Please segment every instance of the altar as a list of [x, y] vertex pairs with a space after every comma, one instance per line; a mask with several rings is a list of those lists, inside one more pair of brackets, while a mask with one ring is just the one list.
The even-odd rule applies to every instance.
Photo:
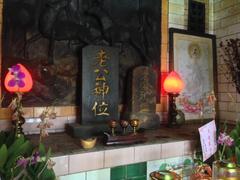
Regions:
[[[182, 165], [185, 159], [193, 160], [193, 154], [195, 149], [198, 125], [187, 125], [183, 127], [174, 129], [174, 133], [170, 134], [168, 133], [169, 129], [164, 127], [158, 130], [150, 130], [145, 132], [145, 136], [149, 139], [144, 143], [129, 145], [104, 146], [101, 141], [101, 139], [98, 139], [98, 143], [93, 149], [87, 150], [82, 149], [80, 145], [80, 138], [73, 138], [65, 133], [52, 134], [45, 143], [48, 146], [52, 148], [53, 154], [53, 159], [56, 163], [54, 169], [56, 173], [61, 179], [74, 177], [79, 178], [88, 177], [92, 176], [96, 178], [108, 179], [113, 176], [118, 176], [116, 170], [129, 166], [145, 166], [144, 170], [137, 176], [139, 176], [147, 178], [151, 172], [156, 170], [161, 166], [161, 162], [174, 162], [174, 164]], [[33, 136], [29, 136], [32, 142], [36, 142], [37, 138], [37, 135]], [[193, 129], [190, 131], [185, 131], [189, 129]], [[61, 139], [61, 142], [56, 140]], [[78, 166], [75, 166], [77, 162]], [[134, 170], [130, 170], [134, 173]], [[185, 175], [189, 176], [190, 174]]]
[[[240, 176], [240, 148], [239, 143], [240, 127], [238, 123], [240, 108], [239, 55], [239, 1], [214, 1], [192, 0], [188, 1], [148, 0], [72, 0], [0, 0], [0, 32], [2, 36], [1, 42], [0, 61], [1, 83], [0, 96], [0, 179], [25, 178], [72, 180], [144, 180], [163, 176], [188, 179], [195, 172], [194, 177], [225, 177], [231, 174], [236, 177]], [[201, 127], [211, 121], [211, 126], [201, 131]], [[221, 126], [225, 121], [228, 128]]]

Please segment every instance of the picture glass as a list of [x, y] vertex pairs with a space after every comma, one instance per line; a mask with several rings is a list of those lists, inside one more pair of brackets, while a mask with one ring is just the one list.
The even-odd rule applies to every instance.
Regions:
[[213, 66], [213, 62], [212, 39], [196, 36], [178, 33], [174, 33], [173, 55], [174, 61], [174, 69], [179, 73], [183, 80], [185, 84], [184, 88], [177, 100], [177, 108], [183, 111], [186, 119], [198, 119], [202, 118], [207, 119], [212, 117], [212, 106], [208, 102], [207, 97], [212, 93], [214, 89]]

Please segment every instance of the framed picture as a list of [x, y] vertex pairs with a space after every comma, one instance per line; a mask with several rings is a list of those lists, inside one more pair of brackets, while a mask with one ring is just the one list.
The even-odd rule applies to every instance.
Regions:
[[181, 92], [176, 101], [177, 109], [180, 109], [185, 115], [185, 120], [192, 120], [209, 119], [213, 118], [214, 103], [209, 102], [209, 97], [217, 93], [216, 85], [217, 83], [217, 76], [216, 53], [216, 38], [214, 35], [204, 34], [195, 34], [185, 30], [170, 28], [169, 33], [170, 31], [169, 41], [170, 45], [169, 52], [169, 69], [174, 70], [179, 73], [185, 84], [183, 91]]

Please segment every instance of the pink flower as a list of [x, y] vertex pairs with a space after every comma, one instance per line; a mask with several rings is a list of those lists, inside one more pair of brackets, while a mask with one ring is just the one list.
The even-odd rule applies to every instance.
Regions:
[[234, 141], [229, 135], [225, 142], [226, 145], [228, 146], [232, 146], [234, 142]]
[[231, 146], [233, 145], [234, 141], [229, 135], [226, 135], [225, 131], [224, 133], [220, 133], [220, 134], [217, 141], [218, 143], [218, 144], [222, 145]]
[[220, 133], [219, 137], [218, 138], [218, 142], [217, 140], [218, 144], [223, 145], [224, 144], [224, 140], [226, 136], [226, 134], [224, 133]]
[[29, 160], [24, 158], [22, 158], [17, 161], [17, 165], [22, 167], [25, 168], [27, 167]]

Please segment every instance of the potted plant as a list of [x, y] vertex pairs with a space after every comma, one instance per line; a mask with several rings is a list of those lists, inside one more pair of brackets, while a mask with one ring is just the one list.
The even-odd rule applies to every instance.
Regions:
[[229, 178], [240, 178], [240, 123], [237, 123], [235, 127], [230, 133], [229, 136], [226, 132], [226, 127], [224, 132], [220, 132], [217, 140], [218, 146], [218, 151], [216, 155], [216, 161], [214, 162], [212, 167], [213, 171], [213, 179], [219, 179], [224, 178], [222, 179]]
[[41, 179], [52, 180], [56, 179], [54, 172], [52, 168], [54, 163], [50, 158], [51, 152], [50, 148], [47, 152], [43, 144], [39, 144], [38, 148], [34, 148], [30, 141], [23, 136], [16, 138], [14, 130], [11, 132], [1, 132], [0, 135], [0, 176], [2, 180], [19, 180], [17, 179], [26, 180], [39, 180]]
[[50, 158], [51, 153], [51, 149], [46, 150], [45, 146], [42, 143], [42, 138], [48, 136], [47, 128], [48, 128], [52, 125], [47, 120], [55, 118], [56, 114], [47, 107], [40, 116], [41, 121], [38, 126], [40, 130], [39, 143], [38, 147], [34, 147], [32, 143], [25, 137], [21, 127], [24, 122], [23, 112], [22, 105], [22, 93], [30, 91], [33, 85], [31, 76], [27, 69], [21, 64], [17, 64], [9, 68], [9, 72], [6, 76], [4, 83], [7, 90], [16, 94], [9, 106], [13, 113], [12, 116], [12, 120], [14, 123], [14, 129], [10, 132], [0, 132], [0, 180], [19, 180], [17, 179], [26, 180], [52, 180], [56, 179], [55, 174], [53, 170], [54, 162]]
[[[35, 148], [30, 141], [25, 138], [24, 134], [16, 137], [16, 131], [15, 127], [11, 132], [0, 132], [0, 180], [17, 180], [19, 179], [24, 180], [56, 180], [55, 174], [53, 170], [54, 162], [50, 159], [51, 151], [50, 147], [47, 151], [41, 140], [48, 135], [47, 129], [52, 125], [47, 121], [50, 119], [54, 119], [56, 115], [54, 111], [47, 107], [40, 116], [41, 121], [37, 127], [40, 129], [39, 140], [39, 145]], [[10, 108], [14, 106], [15, 112], [19, 112], [20, 106], [16, 106], [17, 102], [13, 98]]]

